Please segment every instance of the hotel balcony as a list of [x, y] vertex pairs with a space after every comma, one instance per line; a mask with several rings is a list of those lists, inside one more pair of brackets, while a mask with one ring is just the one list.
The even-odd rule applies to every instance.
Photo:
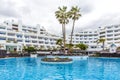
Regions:
[[5, 34], [0, 34], [0, 37], [7, 37], [7, 35]]
[[7, 30], [5, 29], [0, 29], [0, 32], [7, 32]]
[[8, 38], [12, 38], [17, 39], [17, 37], [15, 36], [7, 36], [9, 35], [5, 36]]
[[26, 32], [23, 34], [31, 36], [36, 36], [38, 34], [34, 33]]
[[39, 41], [38, 40], [37, 38], [25, 38], [27, 39], [35, 41]]
[[0, 37], [0, 43], [6, 43], [6, 38], [1, 36]]

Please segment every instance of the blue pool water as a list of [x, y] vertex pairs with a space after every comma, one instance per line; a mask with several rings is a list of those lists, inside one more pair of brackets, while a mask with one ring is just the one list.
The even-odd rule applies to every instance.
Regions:
[[120, 59], [110, 58], [93, 58], [74, 60], [72, 64], [41, 64], [40, 58], [12, 58], [10, 59], [0, 59], [0, 80], [120, 80]]

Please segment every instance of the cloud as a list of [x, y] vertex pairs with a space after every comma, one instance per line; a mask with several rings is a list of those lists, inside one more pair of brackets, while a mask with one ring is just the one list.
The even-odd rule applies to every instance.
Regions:
[[78, 27], [76, 29], [77, 33], [78, 32], [83, 29], [98, 29], [98, 27], [102, 27], [107, 26], [119, 24], [120, 18], [120, 14], [119, 16], [120, 13], [115, 13], [117, 14], [107, 14], [103, 15], [99, 18], [88, 23], [89, 24], [83, 25], [83, 27], [82, 28]]
[[31, 12], [29, 8], [30, 7], [28, 7], [25, 5], [20, 5], [19, 2], [14, 1], [16, 0], [1, 0], [0, 3], [0, 16], [2, 16], [6, 18], [7, 17], [8, 18], [12, 17], [10, 18], [14, 18], [19, 19], [22, 15], [29, 14]]
[[82, 15], [83, 14], [87, 14], [91, 12], [92, 12], [93, 8], [90, 6], [87, 5], [81, 8]]
[[1, 0], [0, 3], [0, 15], [7, 17], [18, 17], [19, 15], [16, 10], [15, 7], [15, 3], [11, 1], [7, 0]]
[[30, 14], [31, 12], [31, 10], [26, 6], [24, 6], [19, 9], [21, 10], [23, 14]]
[[[97, 27], [105, 25], [118, 24], [120, 20], [120, 15], [119, 17], [120, 11], [120, 7], [119, 5], [120, 1], [118, 0], [83, 0], [1, 0], [0, 5], [0, 16], [3, 20], [4, 16], [6, 18], [12, 17], [16, 19], [20, 19], [22, 20], [24, 24], [34, 25], [35, 26], [36, 24], [40, 24], [40, 25], [45, 27], [49, 32], [56, 34], [61, 34], [61, 26], [57, 20], [55, 16], [55, 11], [59, 8], [57, 7], [62, 6], [64, 5], [68, 7], [69, 10], [71, 7], [72, 6], [76, 6], [76, 5], [80, 7], [81, 9], [82, 18], [81, 16], [80, 19], [76, 21], [75, 26], [75, 32], [79, 32], [80, 30], [84, 28], [86, 29], [90, 27], [91, 28], [97, 28]], [[69, 34], [71, 31], [72, 26], [72, 22], [70, 19], [70, 23], [66, 25], [67, 34]]]

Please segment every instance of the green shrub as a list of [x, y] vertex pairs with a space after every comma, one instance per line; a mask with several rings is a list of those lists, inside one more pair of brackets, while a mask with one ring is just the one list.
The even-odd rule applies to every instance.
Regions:
[[47, 61], [48, 59], [49, 58], [44, 58], [44, 61]]
[[95, 53], [95, 57], [100, 57], [100, 53]]
[[70, 58], [67, 57], [63, 59], [65, 59], [66, 60]]

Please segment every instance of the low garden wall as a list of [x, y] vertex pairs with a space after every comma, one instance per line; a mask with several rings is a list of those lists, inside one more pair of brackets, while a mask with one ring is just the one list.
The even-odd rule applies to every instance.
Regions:
[[120, 54], [116, 53], [100, 53], [99, 56], [102, 57], [120, 57]]

